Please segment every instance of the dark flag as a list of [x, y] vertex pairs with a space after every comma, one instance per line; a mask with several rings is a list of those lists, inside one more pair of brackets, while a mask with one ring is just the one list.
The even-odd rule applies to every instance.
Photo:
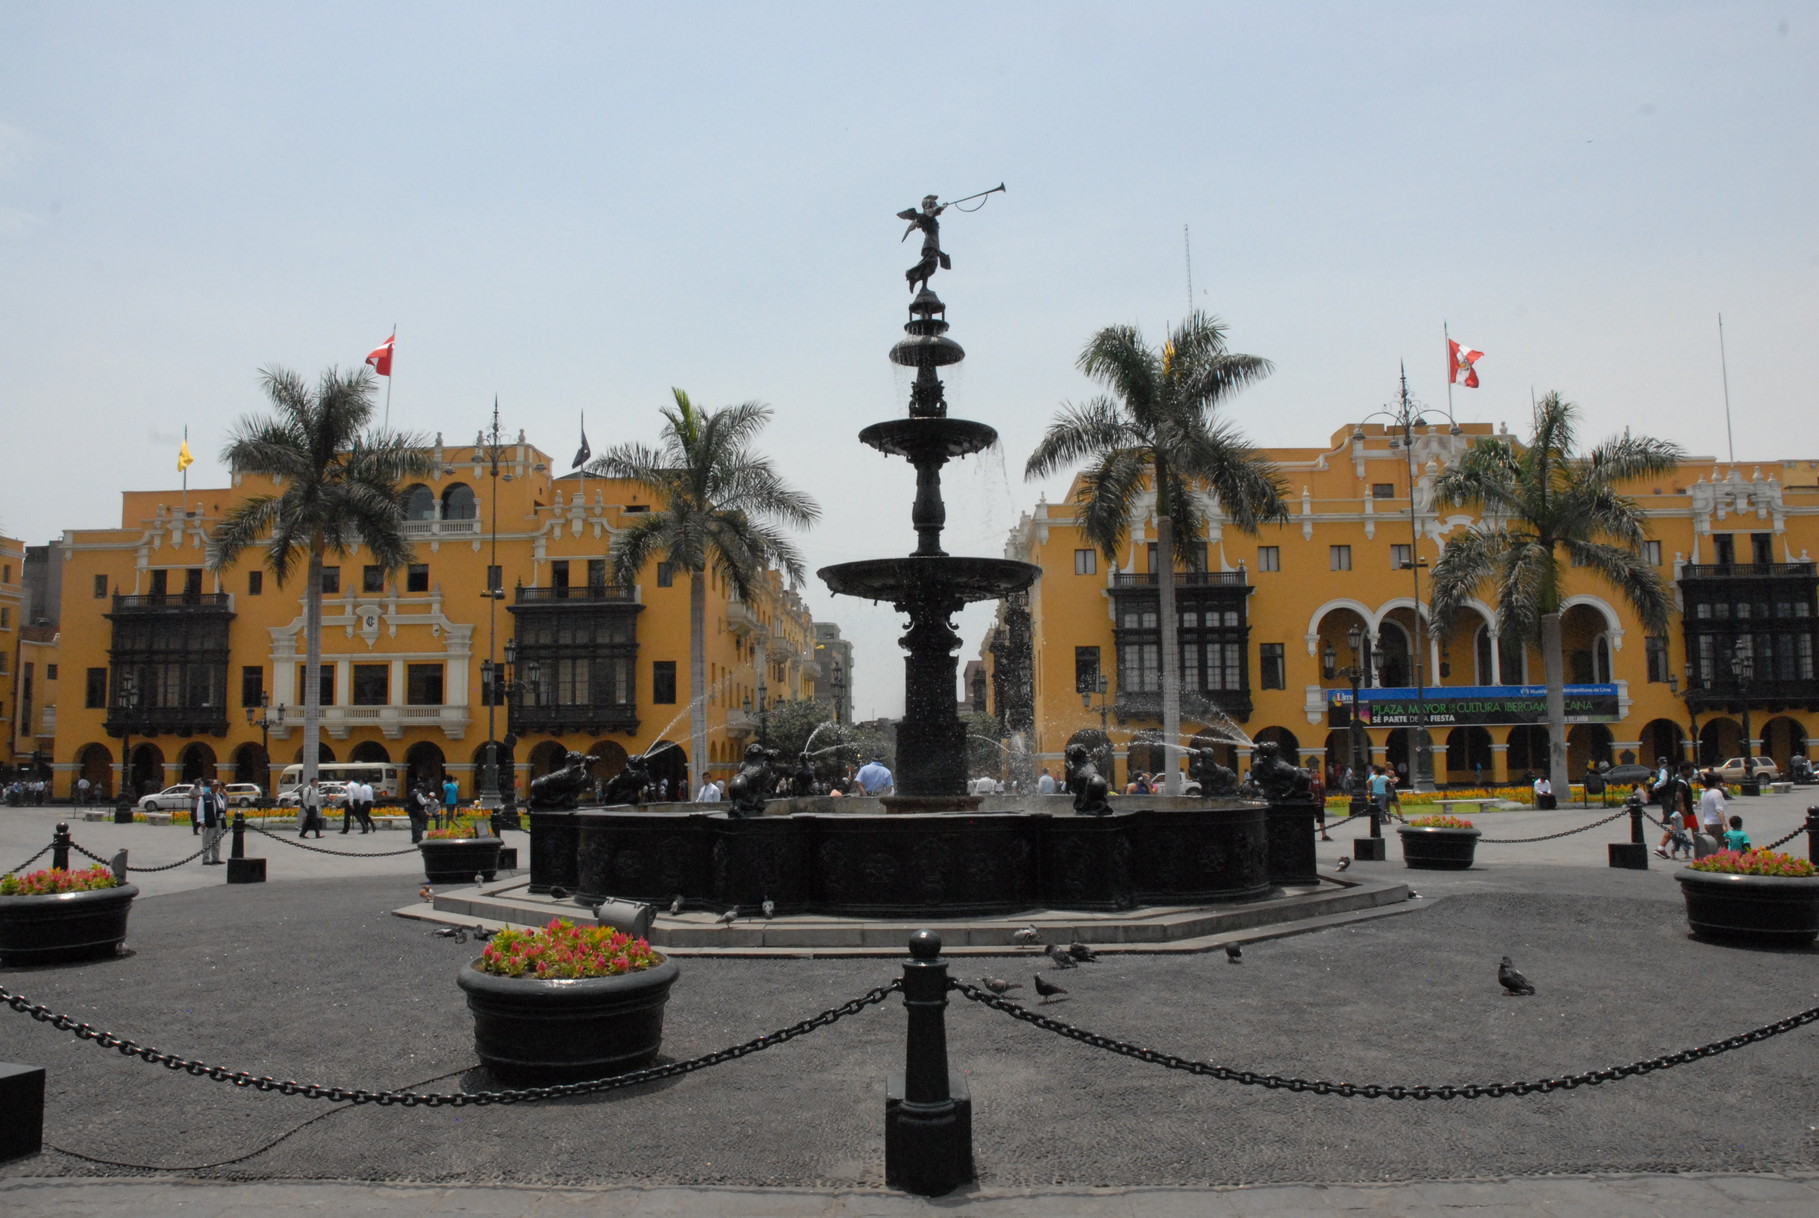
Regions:
[[582, 417], [581, 440], [580, 447], [573, 460], [570, 470], [578, 469], [591, 459], [591, 449], [585, 433], [584, 413]]

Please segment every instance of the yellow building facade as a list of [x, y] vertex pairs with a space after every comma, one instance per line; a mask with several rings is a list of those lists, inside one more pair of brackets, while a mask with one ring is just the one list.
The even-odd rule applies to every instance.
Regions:
[[[413, 780], [452, 774], [465, 796], [479, 792], [488, 740], [500, 740], [501, 788], [525, 797], [530, 779], [561, 765], [568, 750], [594, 754], [596, 776], [609, 778], [633, 754], [650, 753], [652, 774], [677, 795], [709, 770], [728, 771], [755, 730], [757, 689], [778, 700], [815, 695], [811, 624], [800, 597], [767, 572], [768, 595], [744, 604], [710, 571], [706, 639], [708, 757], [690, 758], [689, 575], [654, 561], [630, 589], [610, 583], [610, 553], [619, 531], [661, 505], [627, 483], [551, 475], [549, 457], [519, 436], [494, 467], [484, 446], [434, 445], [436, 476], [405, 488], [406, 528], [416, 552], [410, 565], [387, 573], [358, 551], [325, 560], [321, 685], [322, 760], [404, 764]], [[120, 526], [64, 533], [54, 788], [62, 798], [83, 775], [106, 797], [119, 790], [123, 755], [139, 791], [208, 776], [269, 786], [282, 766], [300, 761], [305, 645], [303, 567], [279, 587], [258, 545], [219, 575], [207, 569], [208, 536], [239, 499], [276, 490], [264, 477], [236, 476], [229, 487], [125, 493]]]
[[[1263, 449], [1285, 484], [1292, 520], [1252, 535], [1225, 525], [1215, 509], [1204, 551], [1186, 549], [1176, 578], [1183, 675], [1183, 742], [1214, 746], [1227, 766], [1247, 766], [1252, 741], [1274, 740], [1303, 764], [1329, 770], [1352, 759], [1350, 668], [1362, 671], [1358, 705], [1371, 761], [1407, 771], [1415, 706], [1426, 708], [1439, 783], [1515, 781], [1547, 767], [1540, 652], [1499, 646], [1494, 593], [1487, 587], [1462, 620], [1437, 637], [1426, 618], [1428, 568], [1474, 517], [1432, 500], [1432, 480], [1491, 424], [1399, 430], [1376, 425], [1345, 427], [1320, 448]], [[1569, 724], [1569, 768], [1577, 776], [1592, 762], [1686, 758], [1708, 765], [1744, 753], [1745, 714], [1758, 751], [1786, 769], [1819, 725], [1815, 549], [1819, 544], [1819, 461], [1720, 464], [1709, 459], [1687, 460], [1673, 474], [1628, 488], [1648, 518], [1648, 557], [1673, 594], [1675, 609], [1666, 635], [1650, 636], [1615, 590], [1587, 571], [1568, 570], [1563, 622]], [[1068, 503], [1041, 503], [1014, 528], [1005, 556], [1037, 564], [1044, 572], [1029, 595], [1030, 698], [1038, 763], [1055, 770], [1070, 739], [1092, 740], [1103, 725], [1118, 759], [1117, 780], [1161, 769], [1160, 649], [1155, 579], [1153, 498], [1135, 521], [1124, 551], [1110, 564], [1083, 536], [1071, 497]], [[1002, 645], [1002, 617], [987, 657]]]

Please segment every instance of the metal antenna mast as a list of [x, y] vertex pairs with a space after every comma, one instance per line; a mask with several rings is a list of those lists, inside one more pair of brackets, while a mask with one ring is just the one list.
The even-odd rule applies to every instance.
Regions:
[[1195, 306], [1192, 279], [1191, 243], [1188, 225], [1184, 223], [1183, 229], [1187, 295], [1190, 315], [1193, 311]]

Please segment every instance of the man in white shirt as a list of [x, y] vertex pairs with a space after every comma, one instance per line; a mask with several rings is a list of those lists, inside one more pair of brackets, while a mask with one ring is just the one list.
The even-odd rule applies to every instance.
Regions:
[[876, 754], [873, 759], [859, 770], [856, 779], [863, 793], [869, 796], [888, 793], [893, 785], [894, 779], [890, 769], [883, 764], [882, 754]]
[[704, 776], [704, 782], [696, 794], [695, 802], [699, 803], [720, 802], [723, 798], [723, 793], [719, 785], [710, 774]]
[[1057, 787], [1056, 780], [1048, 769], [1044, 768], [1037, 781], [1036, 790], [1039, 795], [1052, 795], [1056, 793]]

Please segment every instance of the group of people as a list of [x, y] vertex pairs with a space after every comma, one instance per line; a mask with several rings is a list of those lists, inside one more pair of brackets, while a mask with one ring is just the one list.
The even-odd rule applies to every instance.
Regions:
[[1691, 762], [1682, 762], [1677, 768], [1661, 757], [1652, 783], [1637, 782], [1634, 794], [1645, 802], [1653, 799], [1661, 809], [1664, 832], [1654, 851], [1665, 860], [1678, 857], [1702, 858], [1721, 849], [1743, 852], [1752, 848], [1740, 814], [1729, 814], [1724, 780], [1712, 770], [1699, 775]]
[[204, 865], [221, 865], [219, 845], [226, 826], [228, 804], [225, 789], [220, 780], [215, 779], [196, 783], [196, 802], [192, 811], [192, 833], [203, 837], [202, 861]]
[[42, 779], [16, 780], [5, 787], [5, 801], [10, 806], [43, 806], [49, 785]]

